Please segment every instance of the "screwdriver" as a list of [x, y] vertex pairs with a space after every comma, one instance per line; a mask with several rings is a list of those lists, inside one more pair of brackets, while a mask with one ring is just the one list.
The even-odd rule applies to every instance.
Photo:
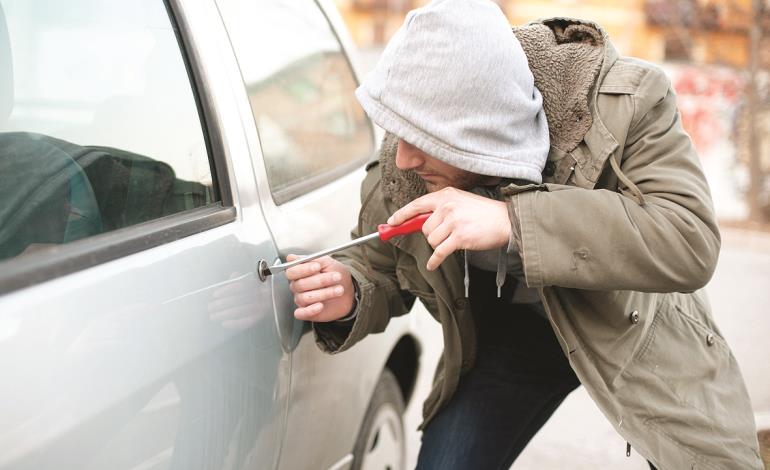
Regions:
[[381, 241], [386, 242], [392, 238], [417, 232], [421, 230], [425, 222], [432, 213], [424, 213], [410, 219], [399, 225], [394, 226], [386, 224], [380, 224], [377, 228], [377, 232], [372, 233], [337, 246], [305, 256], [299, 259], [271, 266], [263, 266], [262, 275], [267, 276], [284, 271], [289, 268], [323, 256], [331, 254], [356, 245], [362, 244], [370, 240], [379, 238]]

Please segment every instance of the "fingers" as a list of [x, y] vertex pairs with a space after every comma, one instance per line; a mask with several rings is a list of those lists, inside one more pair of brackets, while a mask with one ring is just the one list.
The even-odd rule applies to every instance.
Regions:
[[443, 223], [437, 227], [433, 230], [426, 234], [426, 239], [431, 247], [435, 249], [445, 241], [452, 233], [452, 228], [450, 224], [446, 223]]
[[450, 255], [458, 248], [457, 237], [451, 235], [435, 248], [433, 254], [429, 259], [426, 267], [430, 271], [434, 270]]
[[422, 232], [426, 238], [442, 223], [443, 217], [439, 210], [435, 212], [433, 212], [423, 224], [422, 228]]
[[315, 303], [308, 306], [304, 307], [297, 308], [294, 313], [296, 318], [299, 320], [311, 321], [315, 319], [323, 310], [324, 306], [322, 303]]
[[436, 193], [431, 193], [420, 197], [412, 201], [392, 214], [386, 222], [390, 225], [398, 225], [420, 214], [434, 211], [440, 204], [442, 197], [446, 195], [446, 190], [443, 190]]
[[[292, 281], [308, 277], [320, 272], [322, 268], [321, 264], [316, 260], [307, 263], [303, 263], [293, 267], [286, 269], [285, 274], [288, 280]], [[287, 260], [291, 261], [298, 258], [294, 255], [287, 256]]]
[[316, 303], [322, 302], [340, 297], [344, 294], [345, 290], [340, 284], [335, 286], [299, 293], [294, 296], [295, 304], [299, 307], [306, 307]]
[[342, 279], [341, 273], [337, 272], [331, 272], [327, 273], [320, 273], [291, 282], [290, 289], [296, 294], [332, 286], [339, 284]]

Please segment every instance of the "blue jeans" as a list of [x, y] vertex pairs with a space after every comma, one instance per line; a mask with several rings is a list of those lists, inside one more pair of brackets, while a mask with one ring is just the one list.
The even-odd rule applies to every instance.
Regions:
[[[424, 430], [417, 468], [421, 470], [436, 469], [508, 469], [533, 436], [544, 424], [567, 395], [578, 386], [579, 382], [561, 350], [548, 321], [531, 308], [508, 304], [503, 311], [498, 308], [473, 311], [488, 315], [486, 319], [477, 319], [479, 345], [475, 367], [461, 378], [457, 389], [449, 404], [437, 414]], [[484, 304], [496, 301], [496, 293], [492, 291], [492, 300], [487, 299]], [[471, 292], [471, 305], [475, 303]]]

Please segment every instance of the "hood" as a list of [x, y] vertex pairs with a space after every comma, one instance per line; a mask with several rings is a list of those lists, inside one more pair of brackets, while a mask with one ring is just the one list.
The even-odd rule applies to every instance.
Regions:
[[490, 0], [434, 0], [424, 7], [411, 11], [402, 26], [388, 44], [376, 66], [356, 91], [356, 96], [372, 120], [387, 131], [400, 137], [434, 157], [457, 168], [483, 175], [522, 179], [539, 183], [549, 150], [548, 131], [541, 94], [536, 87], [523, 50], [499, 6]]
[[[534, 78], [534, 86], [542, 92], [543, 107], [548, 123], [550, 146], [564, 152], [570, 152], [581, 142], [593, 123], [592, 112], [595, 86], [600, 73], [605, 73], [611, 64], [605, 63], [605, 54], [611, 60], [615, 55], [604, 31], [593, 22], [566, 18], [552, 18], [513, 28], [513, 32], [525, 54]], [[401, 171], [395, 165], [397, 138], [392, 132], [387, 132], [380, 148], [379, 159], [382, 178], [381, 187], [386, 197], [391, 199], [399, 208], [427, 192], [422, 179], [411, 170]]]

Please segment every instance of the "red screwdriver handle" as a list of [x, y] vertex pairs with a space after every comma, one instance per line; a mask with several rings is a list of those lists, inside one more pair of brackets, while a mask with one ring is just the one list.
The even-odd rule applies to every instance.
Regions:
[[425, 221], [429, 218], [432, 213], [425, 213], [414, 217], [399, 225], [393, 226], [386, 224], [377, 225], [379, 236], [382, 241], [387, 241], [394, 237], [413, 233], [421, 231]]

